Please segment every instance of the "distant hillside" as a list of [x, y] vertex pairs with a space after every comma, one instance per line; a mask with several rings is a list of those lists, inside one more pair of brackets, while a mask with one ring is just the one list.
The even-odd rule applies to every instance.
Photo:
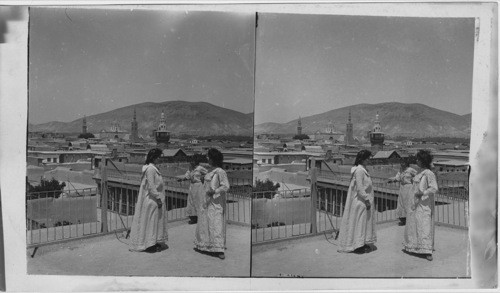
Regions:
[[[348, 107], [340, 108], [319, 114], [302, 118], [302, 132], [306, 134], [312, 134], [327, 127], [329, 121], [332, 121], [336, 130], [345, 134], [349, 111], [351, 111], [354, 134], [356, 136], [361, 136], [366, 135], [367, 131], [372, 129], [378, 111], [383, 132], [390, 136], [408, 136], [419, 137], [438, 136], [461, 137], [469, 137], [471, 126], [470, 120], [471, 114], [465, 115], [459, 115], [437, 109], [421, 104], [408, 104], [392, 102], [391, 103], [369, 104], [360, 104]], [[296, 133], [297, 123], [297, 119], [286, 123], [263, 123], [255, 126], [255, 134], [270, 133], [276, 133], [291, 134]]]
[[471, 124], [472, 114], [470, 113], [468, 114], [462, 115], [462, 117], [463, 117], [467, 120], [469, 124]]
[[[294, 120], [295, 122], [295, 126], [286, 124], [282, 124], [273, 122], [268, 122], [260, 124], [255, 126], [255, 134], [268, 133], [268, 134], [273, 133], [277, 134], [282, 133], [296, 133], [297, 121], [298, 120]], [[293, 131], [289, 129], [294, 128]], [[293, 120], [292, 122], [288, 122], [293, 124]], [[285, 132], [282, 131], [287, 131]]]
[[[87, 117], [87, 126], [89, 132], [96, 133], [104, 129], [108, 131], [115, 122], [123, 129], [130, 132], [134, 109], [136, 110], [139, 130], [140, 135], [151, 135], [152, 131], [158, 126], [162, 111], [164, 111], [168, 129], [173, 133], [183, 133], [195, 135], [252, 135], [253, 125], [253, 115], [246, 114], [213, 105], [209, 103], [203, 102], [170, 101], [161, 103], [142, 103]], [[63, 132], [80, 132], [82, 128], [82, 124], [83, 118], [66, 123], [62, 122], [51, 122], [35, 125], [30, 124], [28, 128], [32, 131]]]

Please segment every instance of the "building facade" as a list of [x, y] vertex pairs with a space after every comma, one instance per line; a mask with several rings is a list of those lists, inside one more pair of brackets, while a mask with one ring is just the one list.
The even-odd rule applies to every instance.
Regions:
[[118, 122], [114, 121], [110, 129], [106, 130], [107, 129], [103, 129], [95, 136], [101, 139], [116, 140], [127, 140], [130, 136], [129, 132], [122, 130]]
[[323, 143], [337, 143], [343, 140], [344, 138], [344, 134], [340, 132], [336, 131], [336, 130], [332, 121], [330, 120], [326, 128], [320, 131], [318, 131], [313, 135], [312, 139]]

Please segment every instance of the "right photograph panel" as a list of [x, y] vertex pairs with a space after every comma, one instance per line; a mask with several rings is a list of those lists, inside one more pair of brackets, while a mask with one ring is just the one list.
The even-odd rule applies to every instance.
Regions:
[[325, 277], [468, 278], [469, 152], [471, 125], [474, 48], [476, 26], [474, 18], [437, 18], [279, 14], [258, 14], [256, 42], [254, 157], [254, 188], [252, 202], [252, 277]]

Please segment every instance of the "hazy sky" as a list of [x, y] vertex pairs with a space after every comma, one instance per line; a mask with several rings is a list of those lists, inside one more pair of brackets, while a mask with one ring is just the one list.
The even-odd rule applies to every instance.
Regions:
[[474, 46], [474, 19], [447, 19], [317, 15], [259, 14], [257, 36], [255, 122], [287, 122], [297, 118], [325, 112], [334, 109], [361, 103], [399, 102], [408, 103], [421, 103], [432, 107], [462, 115], [471, 112], [472, 98], [472, 81]]
[[29, 60], [29, 123], [41, 123], [51, 121], [72, 121], [79, 118], [142, 102], [162, 102], [172, 100], [203, 101], [245, 113], [253, 112], [254, 99], [255, 13], [180, 12], [96, 9], [30, 8]]

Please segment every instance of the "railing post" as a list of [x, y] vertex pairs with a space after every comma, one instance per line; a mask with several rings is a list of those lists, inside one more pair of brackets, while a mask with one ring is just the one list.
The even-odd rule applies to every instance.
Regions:
[[102, 233], [107, 233], [108, 231], [107, 210], [108, 212], [108, 194], [107, 187], [108, 183], [106, 166], [107, 164], [107, 158], [105, 157], [104, 156], [101, 162], [101, 225], [101, 229]]
[[317, 221], [316, 212], [317, 190], [317, 173], [316, 162], [315, 158], [311, 158], [311, 166], [309, 176], [310, 176], [311, 184], [311, 193], [310, 214], [310, 233], [312, 234], [316, 234], [317, 232]]

